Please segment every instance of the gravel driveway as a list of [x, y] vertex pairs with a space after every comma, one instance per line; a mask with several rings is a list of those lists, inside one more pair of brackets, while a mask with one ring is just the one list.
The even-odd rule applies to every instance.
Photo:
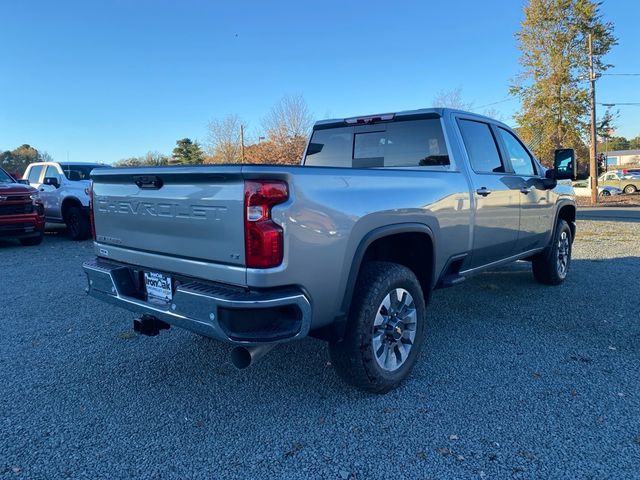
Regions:
[[131, 331], [131, 314], [86, 297], [81, 263], [92, 255], [91, 242], [74, 243], [60, 234], [49, 234], [41, 246], [22, 248], [12, 243], [0, 243], [0, 386], [0, 478], [392, 478], [640, 478], [640, 223], [580, 222], [570, 277], [562, 287], [544, 287], [534, 283], [526, 262], [477, 277], [456, 288], [437, 291], [430, 306], [426, 350], [408, 382], [387, 396], [374, 396], [350, 389], [337, 379], [321, 341], [309, 340], [277, 348], [251, 369], [238, 372], [228, 362], [229, 347], [175, 328], [154, 338], [139, 337]]

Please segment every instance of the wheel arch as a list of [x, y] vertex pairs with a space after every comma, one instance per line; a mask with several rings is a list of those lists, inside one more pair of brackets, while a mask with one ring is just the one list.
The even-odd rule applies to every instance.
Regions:
[[343, 337], [357, 280], [362, 267], [366, 261], [372, 260], [389, 261], [403, 265], [412, 270], [420, 282], [427, 303], [435, 282], [435, 244], [433, 231], [429, 226], [419, 223], [404, 223], [384, 226], [372, 230], [362, 238], [357, 247], [350, 266], [345, 289], [341, 304], [340, 312], [328, 329], [322, 329], [315, 334], [320, 338], [335, 340]]
[[83, 206], [81, 201], [76, 197], [70, 196], [63, 199], [61, 206], [61, 213], [62, 219], [65, 219], [66, 214], [71, 207], [77, 207], [82, 210]]
[[560, 205], [557, 212], [556, 217], [554, 224], [554, 231], [557, 224], [559, 220], [565, 220], [569, 225], [571, 232], [572, 242], [575, 237], [576, 231], [576, 208], [575, 204], [569, 203], [565, 203]]

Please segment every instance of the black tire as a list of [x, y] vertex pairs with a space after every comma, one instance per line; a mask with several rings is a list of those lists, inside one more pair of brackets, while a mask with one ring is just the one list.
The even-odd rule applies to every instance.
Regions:
[[631, 185], [628, 185], [623, 188], [623, 192], [626, 194], [632, 194], [636, 192], [637, 190], [637, 188], [633, 185], [629, 184]]
[[74, 206], [68, 209], [65, 215], [65, 222], [69, 235], [72, 240], [79, 241], [88, 238], [90, 231], [90, 224], [88, 215], [78, 207]]
[[572, 243], [573, 241], [570, 227], [566, 221], [560, 219], [557, 223], [551, 244], [548, 248], [535, 256], [532, 261], [532, 269], [534, 277], [539, 283], [547, 285], [558, 285], [564, 282], [569, 270], [571, 259]]
[[[421, 351], [425, 337], [426, 307], [421, 285], [411, 270], [399, 264], [384, 262], [369, 262], [362, 266], [355, 290], [343, 341], [329, 342], [329, 350], [331, 361], [339, 376], [346, 382], [360, 389], [375, 393], [385, 393], [397, 387], [410, 373]], [[407, 325], [389, 330], [388, 324], [374, 326], [378, 312], [382, 312], [382, 302], [393, 292], [399, 292], [398, 288], [410, 294], [402, 296], [403, 301], [396, 302], [397, 312], [412, 312], [414, 308], [403, 309], [404, 300], [413, 297], [412, 304], [415, 308], [415, 322], [407, 319]], [[403, 362], [393, 371], [383, 369], [378, 363], [380, 355], [374, 352], [374, 328], [377, 333], [375, 342], [385, 342], [385, 337], [398, 334], [394, 348], [407, 347], [409, 341], [408, 336], [415, 331], [415, 335]], [[401, 323], [403, 316], [398, 314], [394, 321]], [[390, 322], [395, 314], [379, 318], [387, 318]], [[396, 355], [391, 362], [401, 362]], [[381, 349], [392, 349], [379, 343]], [[388, 312], [393, 311], [393, 304]], [[408, 314], [403, 318], [409, 318]]]
[[19, 241], [23, 246], [35, 246], [41, 244], [44, 238], [44, 232], [40, 232], [40, 234], [39, 235], [34, 237], [20, 238]]
[[602, 190], [600, 194], [601, 197], [606, 197], [611, 196], [610, 192], [607, 190]]

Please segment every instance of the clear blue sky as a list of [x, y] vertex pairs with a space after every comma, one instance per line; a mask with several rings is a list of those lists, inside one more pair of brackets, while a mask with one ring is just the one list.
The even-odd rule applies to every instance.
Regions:
[[[518, 53], [514, 35], [522, 18], [522, 2], [515, 0], [489, 1], [359, 1], [172, 1], [60, 1], [4, 1], [0, 6], [0, 70], [0, 149], [12, 149], [25, 142], [62, 160], [110, 162], [154, 150], [170, 154], [177, 138], [187, 137], [205, 141], [208, 120], [235, 112], [248, 122], [254, 134], [271, 106], [285, 94], [304, 94], [315, 119], [428, 107], [438, 91], [460, 87], [465, 99], [479, 106], [505, 99], [510, 81], [518, 72]], [[640, 72], [640, 2], [608, 0], [603, 7], [607, 18], [615, 23], [620, 43], [607, 58], [619, 73]], [[599, 102], [640, 102], [640, 77], [603, 77], [599, 82]], [[640, 135], [640, 107], [621, 107], [617, 133], [630, 137]], [[493, 106], [509, 119], [519, 105], [513, 100]]]

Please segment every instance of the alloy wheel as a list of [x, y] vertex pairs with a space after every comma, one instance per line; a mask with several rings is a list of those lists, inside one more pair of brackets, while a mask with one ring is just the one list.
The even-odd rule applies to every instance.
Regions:
[[566, 231], [562, 231], [558, 240], [557, 251], [557, 270], [559, 277], [563, 279], [567, 276], [568, 267], [570, 256], [570, 243], [569, 238]]
[[379, 367], [386, 371], [394, 371], [398, 369], [406, 362], [415, 341], [417, 322], [417, 312], [413, 297], [408, 291], [402, 288], [395, 288], [385, 296], [377, 310], [372, 333], [372, 345], [374, 356]]

